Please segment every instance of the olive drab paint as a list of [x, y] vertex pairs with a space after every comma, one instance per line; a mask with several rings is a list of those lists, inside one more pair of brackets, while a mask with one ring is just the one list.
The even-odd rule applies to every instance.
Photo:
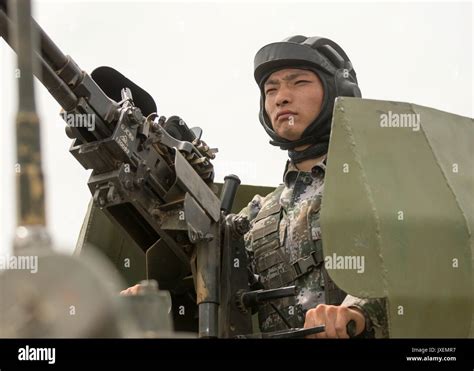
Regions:
[[[340, 98], [336, 101], [328, 158], [325, 189], [321, 212], [321, 230], [324, 237], [324, 255], [365, 255], [365, 272], [360, 274], [353, 270], [329, 270], [329, 274], [339, 286], [354, 296], [371, 298], [387, 297], [390, 337], [455, 337], [460, 338], [473, 337], [473, 267], [474, 193], [473, 149], [474, 127], [472, 119], [409, 103], [349, 98]], [[419, 118], [420, 130], [415, 131], [405, 127], [385, 127], [380, 125], [380, 115], [389, 113], [400, 115], [416, 113]], [[348, 163], [351, 171], [345, 174], [341, 169], [344, 163]], [[453, 164], [457, 164], [458, 172], [452, 172]]]

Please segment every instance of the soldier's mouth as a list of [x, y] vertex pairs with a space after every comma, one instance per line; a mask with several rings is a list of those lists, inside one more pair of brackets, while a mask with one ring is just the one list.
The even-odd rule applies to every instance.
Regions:
[[276, 117], [276, 119], [277, 121], [282, 120], [289, 120], [291, 116], [292, 117], [293, 117], [297, 115], [297, 113], [290, 111], [283, 111], [279, 113], [278, 113]]

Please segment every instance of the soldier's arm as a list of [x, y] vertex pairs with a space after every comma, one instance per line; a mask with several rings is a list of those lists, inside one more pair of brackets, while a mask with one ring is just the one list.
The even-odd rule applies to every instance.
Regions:
[[265, 198], [257, 194], [253, 198], [248, 204], [248, 205], [241, 210], [238, 214], [238, 215], [247, 217], [251, 223], [254, 220], [261, 208], [264, 200]]
[[307, 338], [349, 338], [347, 327], [350, 321], [355, 322], [355, 335], [357, 336], [363, 334], [366, 327], [366, 320], [363, 312], [359, 309], [355, 307], [349, 307], [341, 305], [334, 305], [320, 304], [313, 308], [308, 310], [305, 317], [304, 328], [310, 328], [322, 325], [325, 325], [325, 331], [312, 335], [307, 336]]
[[[255, 195], [248, 205], [241, 210], [238, 214], [239, 216], [243, 216], [248, 218], [252, 229], [254, 219], [255, 219], [262, 206], [264, 198], [259, 195]], [[256, 278], [254, 274], [253, 253], [251, 247], [251, 238], [250, 231], [244, 235], [244, 241], [245, 249], [247, 256], [249, 274], [253, 276], [251, 280], [249, 277], [249, 282], [253, 282]]]
[[384, 338], [388, 337], [388, 330], [387, 317], [385, 303], [384, 299], [363, 299], [348, 295], [341, 305], [331, 305], [321, 304], [314, 308], [307, 311], [304, 326], [306, 328], [321, 325], [325, 325], [326, 330], [324, 332], [309, 336], [309, 338], [348, 338], [347, 326], [352, 319], [355, 323], [355, 334], [357, 337], [370, 338]]
[[364, 299], [355, 297], [351, 295], [347, 295], [341, 306], [345, 306], [351, 308], [357, 308], [364, 314], [366, 325], [365, 332], [368, 336], [372, 336], [376, 338], [388, 338], [388, 326], [386, 304], [385, 299], [377, 298], [379, 299]]

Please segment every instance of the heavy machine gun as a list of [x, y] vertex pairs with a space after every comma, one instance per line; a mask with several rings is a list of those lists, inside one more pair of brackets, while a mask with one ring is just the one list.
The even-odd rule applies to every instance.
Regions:
[[[214, 170], [211, 162], [217, 150], [209, 147], [201, 138], [201, 128], [190, 128], [178, 115], [167, 118], [158, 115], [155, 102], [149, 94], [117, 71], [109, 67], [99, 67], [89, 75], [69, 56], [64, 54], [33, 19], [31, 26], [33, 33], [39, 36], [39, 47], [32, 50], [33, 72], [63, 109], [60, 114], [66, 123], [66, 133], [73, 141], [69, 150], [84, 168], [92, 170], [88, 183], [94, 203], [146, 253], [148, 278], [157, 279], [160, 289], [169, 290], [172, 294], [191, 290], [195, 293], [199, 322], [198, 332], [200, 337], [231, 337], [252, 332], [251, 313], [245, 305], [254, 306], [253, 300], [242, 300], [249, 295], [247, 262], [242, 237], [249, 229], [249, 222], [244, 218], [230, 213], [235, 194], [240, 181], [236, 176], [227, 176], [219, 197], [214, 183]], [[0, 34], [15, 51], [18, 47], [9, 36], [12, 22], [4, 3], [0, 3]], [[283, 288], [269, 293], [259, 292], [257, 296], [270, 300], [294, 294], [294, 289]], [[233, 264], [236, 258], [240, 261], [238, 265]], [[294, 335], [295, 328], [288, 331]], [[285, 335], [279, 331], [278, 337]]]

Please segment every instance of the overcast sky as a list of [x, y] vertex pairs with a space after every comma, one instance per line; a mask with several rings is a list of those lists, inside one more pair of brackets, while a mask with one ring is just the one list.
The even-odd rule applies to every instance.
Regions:
[[[239, 175], [243, 183], [276, 186], [281, 180], [286, 153], [268, 144], [268, 139], [258, 120], [259, 92], [253, 78], [253, 58], [258, 49], [268, 43], [278, 41], [290, 35], [323, 36], [333, 39], [343, 47], [353, 62], [364, 98], [409, 102], [471, 117], [473, 98], [472, 3], [380, 3], [266, 2], [262, 3], [192, 2], [72, 2], [34, 1], [34, 17], [64, 53], [72, 56], [82, 69], [88, 72], [101, 65], [114, 67], [147, 90], [157, 102], [159, 115], [179, 115], [191, 126], [199, 126], [204, 130], [203, 138], [210, 146], [219, 148], [218, 158], [214, 161], [218, 182], [229, 172]], [[43, 160], [47, 191], [47, 211], [49, 228], [58, 249], [69, 252], [74, 248], [90, 196], [87, 183], [90, 173], [82, 168], [68, 151], [71, 143], [64, 133], [64, 123], [58, 115], [60, 107], [38, 82], [36, 93], [42, 128]], [[1, 195], [0, 252], [9, 252], [15, 223], [14, 184], [14, 118], [17, 107], [14, 54], [2, 39], [0, 45], [0, 137]]]

